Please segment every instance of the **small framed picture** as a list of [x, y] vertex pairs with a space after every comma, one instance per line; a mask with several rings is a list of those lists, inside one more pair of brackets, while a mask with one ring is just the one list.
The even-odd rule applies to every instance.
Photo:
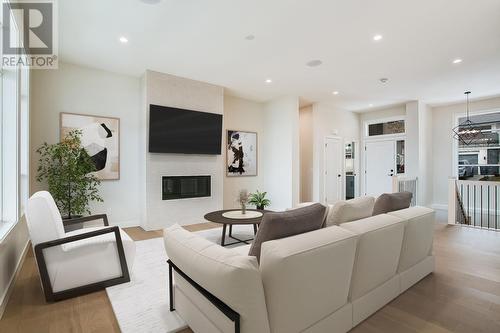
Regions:
[[255, 132], [240, 131], [234, 130], [227, 130], [227, 153], [226, 174], [228, 177], [257, 176], [257, 133]]

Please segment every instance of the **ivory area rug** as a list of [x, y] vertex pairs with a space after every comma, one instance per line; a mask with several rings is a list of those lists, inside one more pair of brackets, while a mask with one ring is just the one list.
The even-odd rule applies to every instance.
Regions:
[[[136, 256], [133, 268], [131, 272], [131, 282], [106, 288], [107, 293], [122, 333], [158, 333], [177, 332], [187, 327], [186, 323], [174, 312], [169, 312], [168, 271], [167, 259], [162, 238], [155, 238], [150, 240], [136, 241]], [[222, 228], [216, 228], [197, 232], [196, 233], [212, 242], [220, 243]], [[253, 226], [233, 226], [233, 234], [240, 239], [248, 239], [253, 237]], [[225, 242], [233, 242], [228, 237]], [[245, 244], [240, 244], [233, 247]]]

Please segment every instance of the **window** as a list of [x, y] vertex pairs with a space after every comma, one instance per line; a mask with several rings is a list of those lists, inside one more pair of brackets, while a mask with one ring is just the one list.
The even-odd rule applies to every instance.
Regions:
[[[28, 174], [29, 164], [29, 69], [20, 67], [0, 67], [0, 240], [4, 237], [12, 225], [17, 222], [24, 212], [24, 205], [28, 199], [29, 183]], [[15, 35], [19, 38], [19, 31], [15, 31]]]
[[400, 140], [396, 141], [396, 173], [399, 174], [404, 174], [405, 172], [405, 141], [403, 140]]
[[[477, 124], [477, 128], [481, 128], [481, 134], [476, 137], [470, 145], [465, 145], [459, 141], [458, 145], [458, 157], [456, 161], [456, 166], [459, 179], [478, 180], [491, 180], [500, 181], [500, 142], [499, 138], [500, 128], [500, 112], [496, 112], [476, 115], [470, 117], [470, 120]], [[459, 123], [463, 123], [466, 119], [462, 117], [458, 119]]]
[[391, 121], [378, 123], [368, 124], [368, 136], [390, 135], [393, 134], [401, 134], [405, 133], [405, 120], [394, 120], [396, 121]]

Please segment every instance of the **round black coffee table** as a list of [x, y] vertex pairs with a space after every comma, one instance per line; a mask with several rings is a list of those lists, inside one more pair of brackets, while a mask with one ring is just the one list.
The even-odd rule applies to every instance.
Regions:
[[[251, 218], [229, 218], [222, 215], [227, 212], [236, 211], [242, 211], [239, 209], [231, 209], [229, 210], [223, 210], [211, 212], [204, 216], [205, 219], [211, 222], [218, 223], [223, 225], [222, 230], [221, 246], [227, 246], [236, 244], [241, 243], [249, 244], [253, 239], [249, 239], [243, 240], [233, 236], [232, 233], [232, 229], [233, 225], [247, 225], [252, 224], [254, 229], [254, 236], [257, 232], [257, 229], [264, 215], [265, 214], [272, 211], [264, 210], [247, 209], [247, 212], [254, 211], [261, 212], [263, 215], [259, 217]], [[228, 236], [237, 241], [227, 244], [225, 244], [226, 229], [229, 225], [229, 232]]]

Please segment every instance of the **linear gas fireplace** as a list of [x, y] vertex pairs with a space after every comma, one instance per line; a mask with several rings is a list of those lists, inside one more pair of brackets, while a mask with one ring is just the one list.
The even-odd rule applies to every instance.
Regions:
[[190, 198], [207, 197], [211, 197], [211, 176], [162, 176], [162, 200], [185, 199]]

